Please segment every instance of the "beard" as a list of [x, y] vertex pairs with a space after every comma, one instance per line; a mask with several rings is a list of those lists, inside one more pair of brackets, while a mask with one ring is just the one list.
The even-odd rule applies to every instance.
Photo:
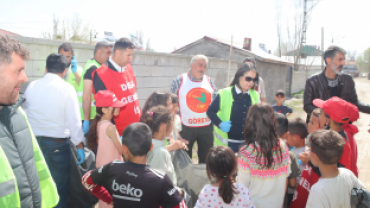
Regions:
[[343, 67], [343, 65], [340, 65], [338, 66], [333, 63], [331, 63], [331, 69], [334, 73], [338, 75], [342, 74], [341, 70]]
[[19, 93], [15, 91], [11, 92], [13, 93], [5, 94], [5, 95], [1, 93], [0, 92], [0, 97], [5, 99], [0, 99], [0, 106], [9, 106], [13, 105], [18, 101], [19, 97]]

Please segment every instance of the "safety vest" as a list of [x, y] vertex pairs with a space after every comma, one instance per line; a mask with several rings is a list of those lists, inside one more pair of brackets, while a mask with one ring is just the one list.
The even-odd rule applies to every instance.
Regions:
[[[219, 90], [218, 94], [220, 98], [220, 107], [218, 112], [217, 113], [218, 119], [219, 117], [221, 121], [229, 121], [230, 119], [232, 108], [233, 100], [234, 102], [232, 91], [233, 87], [230, 87]], [[224, 132], [216, 126], [214, 126], [215, 142], [215, 146], [222, 145], [228, 145], [228, 133]], [[259, 101], [260, 97], [257, 91], [250, 89], [249, 94], [251, 98], [252, 105], [261, 102]]]
[[[136, 122], [140, 122], [141, 112], [139, 100], [136, 89], [136, 79], [132, 67], [130, 63], [128, 63], [124, 72], [119, 72], [109, 68], [107, 65], [103, 65], [93, 73], [92, 78], [94, 77], [96, 73], [105, 85], [108, 90], [113, 92], [116, 96], [116, 98], [127, 104], [120, 109], [119, 115], [114, 118], [115, 125], [120, 136], [122, 136], [123, 130], [129, 125]], [[95, 94], [95, 90], [93, 87], [93, 91]]]
[[[101, 64], [94, 59], [89, 59], [91, 60], [88, 60], [84, 68], [83, 67], [83, 71], [80, 84], [78, 88], [77, 93], [80, 110], [82, 120], [84, 120], [83, 105], [83, 96], [84, 84], [84, 80], [83, 78], [87, 70], [93, 66], [95, 66], [98, 68], [102, 67], [101, 66]], [[96, 115], [96, 109], [95, 104], [94, 95], [92, 92], [91, 97], [91, 102], [90, 115], [90, 119], [94, 119]]]
[[181, 75], [182, 79], [178, 92], [180, 113], [180, 116], [182, 124], [189, 127], [202, 127], [210, 125], [211, 122], [206, 113], [210, 104], [212, 100], [212, 94], [214, 91], [214, 89], [210, 83], [209, 77], [205, 75], [202, 81], [193, 81], [189, 78], [187, 73]]
[[[76, 78], [74, 74], [74, 72], [73, 74], [70, 67], [68, 70], [69, 75], [68, 73], [67, 77], [68, 75], [68, 79], [67, 82], [73, 86], [76, 91], [76, 93], [79, 87], [78, 82], [77, 84]], [[76, 72], [80, 75], [81, 75], [83, 71], [81, 67], [77, 66], [77, 70]], [[82, 76], [81, 79], [80, 83], [83, 82]]]
[[[36, 140], [31, 129], [29, 124], [25, 112], [20, 107], [19, 110], [24, 117], [31, 135], [35, 163], [39, 180], [39, 185], [42, 198], [41, 207], [44, 208], [54, 207], [58, 204], [59, 198], [56, 186], [52, 178], [49, 170], [42, 153]], [[0, 207], [20, 207], [20, 199], [19, 195], [17, 182], [15, 176], [6, 156], [0, 146], [0, 165], [1, 169], [0, 174]]]

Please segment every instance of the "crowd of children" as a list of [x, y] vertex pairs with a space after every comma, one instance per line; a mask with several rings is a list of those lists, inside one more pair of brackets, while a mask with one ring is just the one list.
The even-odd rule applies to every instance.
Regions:
[[[238, 153], [226, 146], [215, 146], [208, 153], [206, 160], [206, 170], [210, 183], [204, 186], [200, 193], [195, 207], [255, 207], [259, 208], [266, 207], [278, 208], [285, 207], [297, 208], [310, 207], [349, 207], [351, 189], [365, 187], [358, 179], [357, 156], [357, 146], [354, 136], [358, 131], [357, 127], [351, 124], [359, 118], [358, 108], [340, 98], [334, 97], [327, 101], [317, 100], [313, 102], [318, 108], [313, 111], [308, 124], [303, 120], [298, 118], [288, 120], [286, 115], [292, 111], [284, 109], [285, 94], [279, 91], [276, 95], [277, 105], [272, 107], [267, 104], [256, 104], [250, 107], [246, 119], [244, 134], [244, 144], [240, 145]], [[114, 93], [107, 91], [101, 91], [95, 95], [97, 114], [88, 133], [88, 147], [96, 152], [97, 169], [89, 172], [82, 178], [83, 186], [100, 199], [99, 207], [172, 207], [186, 207], [181, 189], [177, 187], [177, 179], [170, 152], [176, 150], [187, 149], [187, 141], [180, 137], [181, 124], [178, 114], [178, 99], [176, 95], [169, 93], [154, 92], [145, 103], [140, 123], [133, 123], [124, 130], [121, 140], [111, 120], [124, 105], [116, 99]]]

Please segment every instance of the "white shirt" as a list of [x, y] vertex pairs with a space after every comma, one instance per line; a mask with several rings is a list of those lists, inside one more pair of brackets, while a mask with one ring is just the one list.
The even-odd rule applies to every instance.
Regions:
[[84, 136], [82, 130], [81, 118], [76, 91], [70, 84], [66, 82], [58, 75], [50, 73], [46, 73], [44, 77], [29, 84], [29, 85], [24, 94], [25, 101], [23, 107], [26, 112], [31, 127], [35, 136], [43, 136], [57, 138], [66, 138], [70, 137], [72, 142], [76, 145], [84, 141]]
[[122, 73], [123, 72], [125, 71], [126, 67], [125, 65], [125, 67], [121, 67], [112, 60], [110, 56], [109, 59], [108, 59], [110, 63], [114, 66], [117, 71]]
[[[235, 85], [235, 89], [237, 94], [239, 94], [243, 92], [241, 91], [243, 90], [239, 89], [237, 85]], [[249, 90], [245, 93], [248, 93], [249, 95]]]
[[328, 208], [347, 208], [351, 207], [350, 205], [351, 191], [352, 188], [365, 188], [361, 181], [359, 181], [356, 177], [350, 170], [343, 168], [338, 168], [339, 172], [338, 176], [333, 178], [320, 178], [318, 182], [311, 187], [311, 189], [306, 206], [306, 208], [319, 208], [323, 207]]

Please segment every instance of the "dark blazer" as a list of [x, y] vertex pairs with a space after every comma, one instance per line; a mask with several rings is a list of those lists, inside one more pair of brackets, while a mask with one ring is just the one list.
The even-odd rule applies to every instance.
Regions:
[[[331, 98], [331, 89], [328, 85], [327, 79], [325, 75], [325, 69], [320, 73], [313, 75], [306, 80], [304, 95], [304, 109], [307, 114], [307, 118], [309, 118], [313, 110], [318, 107], [313, 105], [312, 100], [317, 99], [327, 100]], [[357, 106], [360, 112], [366, 113], [370, 114], [370, 105], [362, 103], [358, 99], [353, 79], [350, 75], [346, 74], [338, 74], [339, 97]]]

